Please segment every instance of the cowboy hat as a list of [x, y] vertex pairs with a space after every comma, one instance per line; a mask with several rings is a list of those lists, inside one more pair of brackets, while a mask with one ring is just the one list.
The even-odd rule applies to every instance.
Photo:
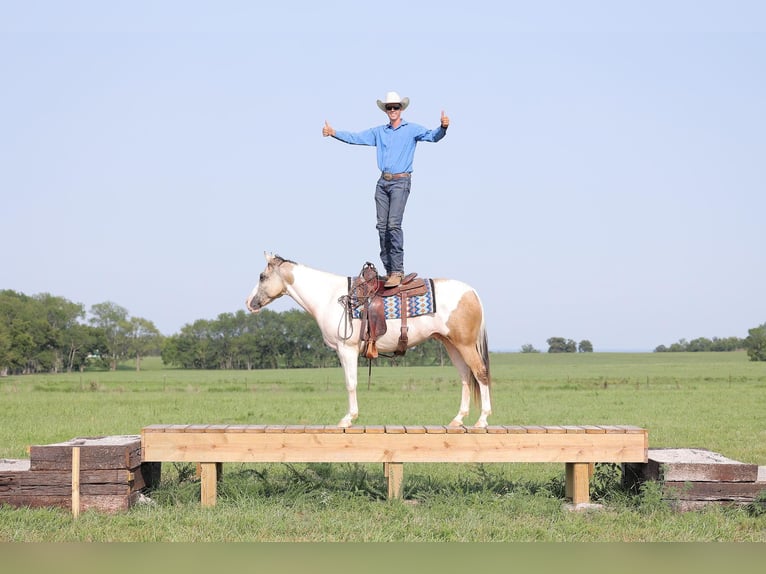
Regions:
[[402, 111], [408, 107], [409, 103], [409, 97], [401, 98], [397, 92], [387, 92], [386, 96], [384, 101], [377, 100], [377, 105], [381, 110], [385, 112], [386, 104], [400, 104]]

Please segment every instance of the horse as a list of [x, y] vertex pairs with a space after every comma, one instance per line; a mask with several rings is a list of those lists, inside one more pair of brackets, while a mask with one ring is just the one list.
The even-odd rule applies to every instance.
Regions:
[[[325, 343], [336, 352], [343, 369], [348, 397], [348, 411], [336, 426], [347, 429], [358, 418], [357, 387], [357, 365], [362, 346], [360, 338], [361, 322], [343, 302], [349, 291], [349, 278], [315, 269], [270, 253], [265, 252], [266, 267], [245, 303], [248, 310], [254, 314], [277, 298], [288, 295], [316, 320]], [[459, 410], [448, 426], [459, 427], [469, 412], [471, 396], [481, 403], [481, 411], [474, 427], [485, 428], [491, 411], [489, 354], [483, 307], [476, 290], [461, 281], [450, 279], [433, 279], [435, 313], [407, 318], [407, 348], [415, 346], [430, 338], [438, 339], [444, 346], [461, 379], [462, 389]], [[377, 349], [383, 353], [390, 353], [396, 349], [401, 325], [401, 319], [387, 319], [387, 331], [377, 342]]]

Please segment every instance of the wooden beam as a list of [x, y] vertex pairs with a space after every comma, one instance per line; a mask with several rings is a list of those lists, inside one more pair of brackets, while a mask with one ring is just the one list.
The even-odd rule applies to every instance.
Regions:
[[480, 463], [503, 462], [646, 462], [646, 434], [636, 433], [505, 433], [415, 434], [402, 432], [404, 427], [394, 427], [390, 433], [292, 433], [288, 432], [236, 433], [185, 432], [177, 433], [147, 433], [142, 436], [144, 461], [213, 462], [456, 462]]

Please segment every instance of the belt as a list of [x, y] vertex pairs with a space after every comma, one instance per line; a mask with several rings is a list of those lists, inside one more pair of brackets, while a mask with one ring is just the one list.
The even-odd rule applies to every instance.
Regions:
[[388, 181], [395, 179], [410, 177], [410, 173], [406, 172], [393, 174], [388, 172], [383, 172], [381, 177], [385, 180]]

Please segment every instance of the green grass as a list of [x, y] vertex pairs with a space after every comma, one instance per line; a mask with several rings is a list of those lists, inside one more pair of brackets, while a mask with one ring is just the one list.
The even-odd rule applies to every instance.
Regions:
[[[602, 467], [603, 490], [593, 495], [606, 505], [599, 513], [570, 513], [562, 510], [563, 465], [467, 465], [411, 464], [405, 466], [405, 501], [385, 501], [385, 483], [379, 465], [226, 465], [216, 508], [199, 507], [199, 484], [186, 465], [163, 465], [163, 486], [152, 493], [153, 503], [113, 517], [87, 511], [75, 523], [65, 510], [0, 508], [0, 541], [507, 541], [511, 540], [582, 541], [766, 541], [766, 517], [755, 508], [718, 509], [682, 514], [673, 513], [650, 488], [637, 497], [623, 492], [613, 484], [610, 467]], [[749, 362], [744, 353], [593, 354], [493, 354], [493, 424], [632, 424], [648, 428], [650, 447], [704, 447], [738, 460], [766, 466], [766, 364]], [[335, 424], [345, 413], [346, 397], [340, 369], [252, 371], [186, 371], [163, 368], [157, 360], [146, 360], [140, 373], [124, 367], [117, 371], [0, 378], [0, 458], [25, 458], [28, 445], [63, 441], [73, 437], [139, 433], [143, 425], [163, 423]], [[457, 411], [460, 391], [453, 367], [374, 367], [369, 391], [366, 369], [360, 369], [360, 424], [447, 424]], [[472, 424], [478, 414], [473, 410], [467, 422]]]

